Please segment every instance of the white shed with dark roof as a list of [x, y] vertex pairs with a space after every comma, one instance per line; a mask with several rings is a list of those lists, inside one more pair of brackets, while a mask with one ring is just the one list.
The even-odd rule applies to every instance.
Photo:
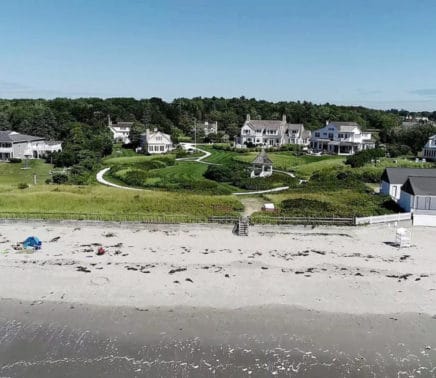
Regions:
[[433, 212], [436, 216], [436, 177], [432, 177], [412, 176], [407, 179], [401, 189], [401, 194], [398, 203], [406, 212], [412, 212], [420, 210]]
[[417, 176], [426, 177], [436, 177], [436, 169], [422, 168], [405, 168], [393, 167], [391, 168], [386, 168], [381, 176], [380, 193], [386, 195], [390, 195], [395, 201], [400, 200], [401, 188], [405, 183], [409, 177]]

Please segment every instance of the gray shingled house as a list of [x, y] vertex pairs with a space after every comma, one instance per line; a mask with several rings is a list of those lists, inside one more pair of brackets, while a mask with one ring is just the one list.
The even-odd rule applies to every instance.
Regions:
[[44, 156], [49, 152], [61, 151], [62, 149], [61, 142], [57, 141], [46, 141], [46, 138], [22, 134], [13, 131], [7, 130], [5, 131], [0, 131], [0, 160], [6, 161], [12, 158], [17, 158], [21, 159], [26, 158], [39, 158]]

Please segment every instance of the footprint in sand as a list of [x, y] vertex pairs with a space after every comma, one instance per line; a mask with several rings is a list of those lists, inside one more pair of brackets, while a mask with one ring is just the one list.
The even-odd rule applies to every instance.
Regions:
[[93, 285], [97, 286], [101, 286], [105, 285], [109, 283], [109, 278], [105, 277], [96, 277], [92, 279], [91, 278], [90, 283]]

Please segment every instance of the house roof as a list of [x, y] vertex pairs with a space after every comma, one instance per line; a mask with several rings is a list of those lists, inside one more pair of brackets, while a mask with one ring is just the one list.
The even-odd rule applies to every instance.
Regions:
[[336, 121], [332, 121], [326, 126], [336, 126], [339, 132], [353, 132], [356, 127], [360, 129], [361, 128], [359, 124], [355, 122], [350, 122]]
[[286, 124], [286, 127], [290, 130], [302, 130], [304, 129], [304, 125], [302, 124]]
[[286, 125], [286, 122], [285, 122], [281, 120], [249, 120], [251, 121], [246, 121], [244, 125], [249, 127], [253, 129], [264, 128], [274, 129], [278, 129]]
[[404, 184], [408, 178], [412, 176], [431, 177], [436, 177], [436, 169], [422, 168], [400, 168], [394, 167], [396, 168], [386, 168], [382, 175], [381, 180], [393, 184]]
[[132, 126], [134, 122], [128, 122], [120, 121], [122, 122], [117, 122], [112, 124], [113, 127], [130, 127]]
[[44, 140], [45, 138], [41, 137], [22, 134], [9, 130], [5, 130], [7, 131], [0, 131], [0, 141], [3, 142], [8, 142], [17, 143], [28, 142]]
[[0, 142], [12, 142], [12, 140], [9, 135], [9, 132], [7, 131], [0, 131]]
[[50, 140], [49, 141], [45, 141], [46, 145], [55, 145], [62, 144], [62, 141]]
[[267, 155], [264, 149], [262, 149], [262, 150], [253, 161], [252, 164], [262, 164], [272, 165], [272, 162]]
[[160, 136], [165, 139], [167, 140], [167, 142], [171, 143], [171, 136], [168, 134], [158, 131], [149, 131], [147, 128], [147, 132], [142, 134], [145, 138], [145, 141], [148, 143], [156, 139], [156, 137]]
[[436, 196], [436, 177], [420, 176], [413, 176], [409, 177], [402, 187], [401, 190], [405, 192], [413, 195], [430, 196]]

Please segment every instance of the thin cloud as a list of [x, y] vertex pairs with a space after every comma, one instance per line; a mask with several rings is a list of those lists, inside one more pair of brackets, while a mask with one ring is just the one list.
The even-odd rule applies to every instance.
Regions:
[[436, 88], [428, 88], [426, 89], [418, 89], [410, 91], [409, 93], [421, 96], [430, 97], [435, 97], [436, 95]]

